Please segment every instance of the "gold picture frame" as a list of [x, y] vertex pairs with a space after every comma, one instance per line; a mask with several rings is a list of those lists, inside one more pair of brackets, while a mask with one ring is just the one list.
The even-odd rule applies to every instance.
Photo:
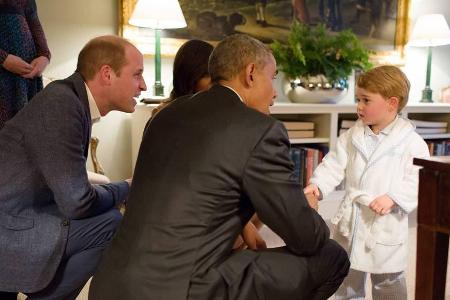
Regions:
[[398, 65], [404, 65], [404, 49], [406, 44], [409, 39], [410, 27], [411, 22], [410, 19], [411, 0], [398, 0], [397, 6], [397, 10], [396, 27], [395, 36], [394, 49], [390, 51], [377, 51], [371, 56], [371, 60], [377, 65], [387, 64]]
[[[408, 39], [410, 22], [410, 10], [411, 0], [390, 0], [396, 4], [395, 27], [395, 38], [384, 48], [393, 48], [374, 51], [371, 60], [376, 64], [393, 64], [400, 65], [404, 64], [404, 47]], [[131, 15], [137, 0], [119, 0], [119, 26], [118, 31], [119, 35], [126, 38], [135, 44], [146, 55], [150, 55], [154, 54], [154, 38], [152, 29], [139, 28], [129, 25], [128, 21]], [[185, 16], [189, 29], [196, 20], [192, 12], [201, 12], [200, 8], [192, 9], [185, 9], [187, 5], [195, 5], [191, 3], [203, 3], [204, 10], [221, 11], [229, 14], [232, 10], [243, 15], [247, 19], [251, 19], [252, 16], [248, 15], [248, 3], [246, 10], [237, 8], [214, 9], [213, 5], [217, 6], [226, 1], [208, 0], [197, 1], [187, 0], [180, 0], [180, 4], [183, 10], [188, 12]], [[215, 40], [208, 37], [196, 35], [193, 29], [193, 34], [186, 36], [186, 32], [192, 30], [184, 30], [184, 35], [180, 38], [176, 36], [171, 38], [163, 36], [161, 40], [161, 52], [163, 56], [173, 56], [184, 41], [189, 39], [198, 38], [214, 42], [221, 38]], [[245, 26], [236, 25], [237, 31], [248, 33], [266, 42], [267, 34], [259, 36], [255, 35], [255, 30], [246, 32], [245, 30], [252, 22], [249, 20]], [[237, 3], [247, 3], [247, 1], [232, 0], [228, 0], [226, 5], [231, 6]], [[286, 35], [291, 21], [286, 19], [284, 26], [274, 26], [284, 28]], [[299, 0], [305, 3], [312, 3], [316, 5], [324, 0]], [[259, 32], [271, 31], [269, 27], [259, 28]], [[368, 8], [365, 17], [369, 19], [370, 8]], [[285, 5], [292, 3], [292, 0], [286, 0]], [[378, 0], [375, 2], [382, 3], [389, 0]], [[283, 1], [274, 2], [273, 4], [270, 3], [266, 5], [274, 5]], [[352, 12], [347, 11], [351, 8], [346, 8], [348, 17]], [[370, 1], [358, 0], [356, 2], [368, 2]], [[340, 5], [345, 8], [345, 3]], [[273, 38], [277, 38], [281, 35], [277, 35]], [[256, 0], [255, 2], [265, 2]], [[351, 0], [341, 0], [343, 2]]]

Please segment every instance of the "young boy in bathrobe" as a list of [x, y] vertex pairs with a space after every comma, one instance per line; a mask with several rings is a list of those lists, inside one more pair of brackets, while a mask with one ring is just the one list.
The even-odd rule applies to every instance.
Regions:
[[372, 299], [407, 299], [406, 281], [404, 274], [407, 264], [408, 214], [417, 207], [418, 197], [418, 167], [413, 165], [413, 157], [429, 157], [429, 151], [425, 142], [415, 131], [414, 125], [408, 120], [398, 115], [407, 103], [410, 85], [408, 80], [401, 70], [393, 66], [379, 66], [358, 77], [356, 90], [358, 119], [355, 125], [338, 138], [336, 149], [328, 154], [314, 172], [309, 184], [304, 190], [305, 194], [312, 194], [317, 197], [328, 194], [345, 179], [345, 196], [332, 222], [335, 226], [335, 239], [347, 249], [350, 257], [351, 268], [348, 276], [336, 293], [336, 299], [365, 299], [365, 283], [368, 273], [372, 281]]

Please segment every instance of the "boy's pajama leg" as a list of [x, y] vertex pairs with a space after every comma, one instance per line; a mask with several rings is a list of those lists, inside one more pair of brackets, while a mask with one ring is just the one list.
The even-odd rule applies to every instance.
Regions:
[[365, 300], [365, 286], [367, 274], [363, 272], [352, 269], [350, 269], [348, 276], [344, 280], [342, 284], [336, 292], [335, 297], [336, 300], [344, 300], [348, 299], [357, 300]]
[[404, 272], [397, 272], [399, 273], [376, 274], [371, 274], [372, 288], [372, 296], [373, 300], [407, 300], [407, 289], [405, 276]]

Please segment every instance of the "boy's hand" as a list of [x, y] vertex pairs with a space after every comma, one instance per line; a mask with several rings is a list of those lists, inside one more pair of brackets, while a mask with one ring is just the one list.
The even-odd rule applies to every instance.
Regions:
[[390, 197], [386, 195], [383, 195], [376, 198], [369, 204], [369, 208], [371, 209], [376, 213], [380, 215], [384, 215], [390, 213], [392, 208], [395, 204], [395, 203]]

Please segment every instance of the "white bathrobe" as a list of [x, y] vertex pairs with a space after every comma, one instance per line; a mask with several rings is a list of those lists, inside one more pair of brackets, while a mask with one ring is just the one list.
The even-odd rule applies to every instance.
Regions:
[[[400, 272], [406, 269], [408, 249], [407, 245], [408, 231], [408, 214], [417, 207], [418, 197], [418, 167], [413, 165], [413, 157], [424, 158], [429, 156], [429, 151], [425, 142], [414, 130], [414, 125], [408, 120], [400, 117], [395, 120], [390, 132], [378, 145], [369, 158], [366, 150], [364, 134], [364, 124], [359, 119], [353, 127], [339, 137], [336, 149], [325, 156], [322, 163], [316, 168], [310, 182], [317, 185], [324, 196], [331, 192], [344, 178], [346, 192], [336, 215], [332, 220], [336, 227], [335, 237], [349, 252], [352, 269], [376, 274]], [[368, 206], [375, 198], [387, 193], [397, 204], [390, 214], [382, 216], [376, 214]]]

